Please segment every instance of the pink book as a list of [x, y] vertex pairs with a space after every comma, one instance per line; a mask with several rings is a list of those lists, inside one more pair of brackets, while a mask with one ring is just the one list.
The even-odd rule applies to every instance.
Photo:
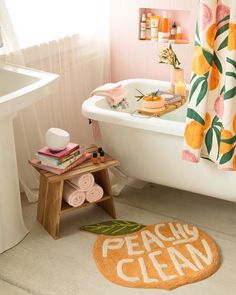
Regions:
[[87, 153], [83, 155], [78, 159], [66, 168], [64, 169], [55, 168], [51, 167], [41, 164], [41, 161], [37, 159], [35, 159], [29, 160], [29, 163], [33, 166], [37, 168], [42, 169], [55, 174], [60, 175], [74, 168], [82, 163], [87, 160], [91, 158], [92, 154], [91, 153]]
[[45, 156], [52, 157], [60, 159], [68, 155], [74, 151], [78, 149], [79, 149], [79, 144], [73, 143], [69, 143], [65, 149], [57, 152], [53, 152], [50, 150], [49, 150], [47, 146], [44, 147], [39, 150], [38, 149], [38, 154], [47, 155]]

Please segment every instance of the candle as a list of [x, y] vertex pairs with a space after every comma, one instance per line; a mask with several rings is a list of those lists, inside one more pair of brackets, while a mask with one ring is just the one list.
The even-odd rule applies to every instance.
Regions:
[[178, 95], [182, 96], [186, 96], [186, 84], [183, 82], [179, 82], [175, 84], [175, 94]]

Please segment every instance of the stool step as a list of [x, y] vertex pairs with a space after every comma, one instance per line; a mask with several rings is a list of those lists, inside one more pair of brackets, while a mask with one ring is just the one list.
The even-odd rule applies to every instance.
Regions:
[[[40, 175], [40, 183], [38, 204], [37, 213], [37, 219], [40, 223], [49, 233], [56, 240], [59, 236], [59, 228], [61, 215], [90, 205], [95, 204], [99, 206], [113, 218], [116, 218], [116, 214], [115, 209], [108, 172], [108, 168], [119, 164], [117, 160], [112, 159], [109, 155], [105, 155], [106, 159], [104, 163], [93, 164], [90, 159], [79, 166], [63, 174], [58, 175], [36, 168]], [[76, 207], [72, 207], [62, 199], [64, 182], [66, 180], [83, 175], [86, 173], [93, 173], [96, 183], [102, 187], [104, 191], [104, 196], [98, 201], [93, 203], [85, 202], [82, 206]]]

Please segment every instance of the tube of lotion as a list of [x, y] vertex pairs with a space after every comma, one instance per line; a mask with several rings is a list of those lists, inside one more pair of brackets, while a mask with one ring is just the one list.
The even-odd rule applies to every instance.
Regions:
[[151, 21], [151, 40], [156, 41], [158, 38], [158, 32], [159, 20], [159, 16], [152, 16], [150, 17]]

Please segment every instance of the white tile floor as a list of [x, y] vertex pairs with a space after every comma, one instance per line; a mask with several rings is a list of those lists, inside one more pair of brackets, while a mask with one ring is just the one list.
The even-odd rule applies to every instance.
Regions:
[[36, 216], [36, 204], [28, 204], [24, 198], [23, 203], [23, 210], [26, 224], [30, 230], [29, 235], [18, 245], [12, 249], [0, 255], [0, 295], [101, 295], [152, 295], [157, 294], [164, 295], [168, 294], [175, 295], [220, 295], [224, 294], [231, 295], [236, 295], [236, 205], [233, 203], [156, 185], [148, 184], [144, 189], [138, 190], [131, 188], [126, 188], [116, 200], [116, 206], [119, 219], [132, 220], [146, 224], [158, 223], [170, 220], [178, 220], [196, 224], [197, 226], [206, 230], [218, 243], [222, 252], [222, 265], [215, 275], [205, 280], [194, 284], [184, 286], [171, 291], [135, 289], [120, 287], [104, 279], [96, 268], [92, 258], [92, 249], [96, 236], [77, 230], [82, 225], [107, 220], [108, 216], [98, 207], [82, 208], [79, 212], [72, 212], [64, 217], [61, 224], [61, 239], [55, 241], [48, 234], [35, 220]]
[[229, 235], [236, 238], [236, 203], [225, 201], [197, 194], [163, 186], [152, 184], [147, 184], [143, 190], [138, 190], [130, 188], [124, 189], [117, 201], [144, 209], [157, 214], [162, 215], [195, 224], [206, 229], [210, 229], [220, 233]]

